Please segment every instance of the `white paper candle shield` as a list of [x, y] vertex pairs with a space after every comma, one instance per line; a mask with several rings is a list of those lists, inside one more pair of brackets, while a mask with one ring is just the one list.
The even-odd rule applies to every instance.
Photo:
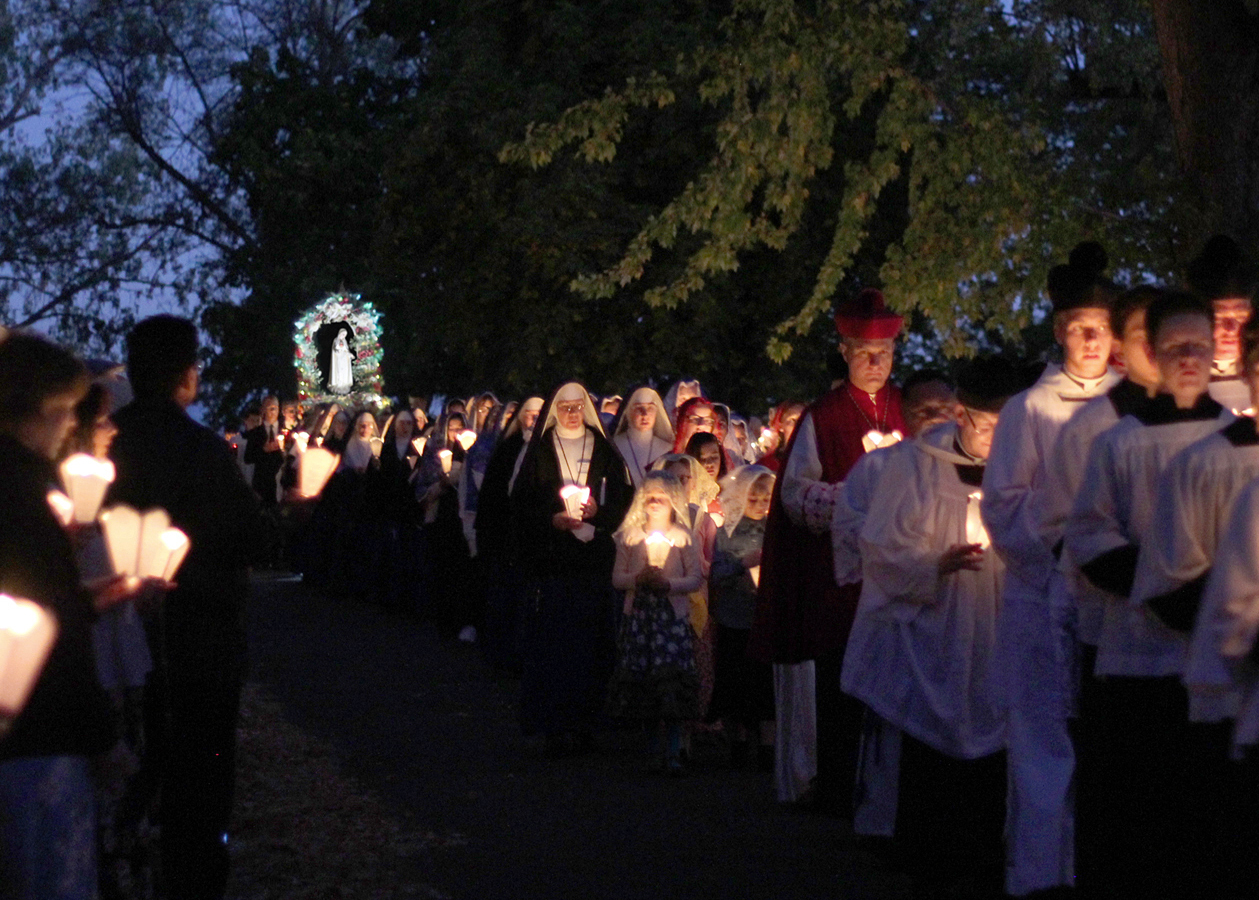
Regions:
[[305, 453], [309, 447], [310, 439], [309, 433], [305, 432], [297, 432], [293, 437], [296, 453], [300, 455]]
[[903, 439], [903, 435], [898, 429], [886, 434], [876, 429], [872, 429], [862, 437], [863, 449], [867, 452], [877, 449], [891, 446]]
[[671, 540], [663, 533], [656, 531], [647, 535], [645, 541], [649, 565], [657, 567], [662, 567], [667, 559], [670, 549], [674, 546]]
[[369, 439], [369, 443], [373, 456], [379, 458], [383, 447], [383, 440], [378, 437], [373, 437]]
[[20, 712], [35, 685], [56, 637], [58, 626], [52, 615], [40, 605], [28, 600], [0, 594], [0, 716], [13, 717]]
[[582, 509], [590, 497], [590, 489], [586, 487], [568, 485], [560, 489], [560, 497], [564, 501], [567, 515], [572, 518], [581, 520], [583, 515]]
[[63, 527], [68, 527], [74, 520], [74, 505], [70, 498], [60, 491], [53, 489], [48, 492], [46, 497], [48, 504], [54, 515]]
[[108, 486], [115, 478], [114, 464], [108, 460], [100, 460], [83, 452], [69, 456], [60, 466], [61, 479], [67, 495], [74, 504], [74, 520], [80, 524], [89, 524], [95, 521]]
[[748, 568], [748, 572], [754, 584], [759, 587], [759, 579], [761, 567], [759, 566], [760, 565]]
[[444, 448], [438, 451], [438, 455], [441, 467], [443, 473], [448, 474], [451, 472], [453, 464], [453, 454], [451, 450]]
[[100, 517], [107, 547], [115, 574], [141, 578], [161, 578], [172, 581], [189, 548], [188, 538], [178, 529], [170, 527], [169, 515], [162, 509], [153, 509], [142, 514], [127, 506], [120, 505], [103, 512]]
[[990, 545], [990, 537], [983, 523], [980, 512], [980, 503], [982, 499], [982, 491], [974, 491], [968, 495], [968, 499], [966, 515], [966, 543], [977, 544], [986, 550]]
[[410, 442], [416, 451], [417, 456], [423, 456], [427, 441], [427, 437], [417, 437]]
[[457, 440], [465, 451], [469, 450], [476, 441], [477, 437], [476, 433], [471, 430], [464, 430], [457, 435]]
[[340, 461], [340, 456], [320, 447], [315, 447], [309, 449], [298, 458], [298, 492], [303, 497], [309, 499], [319, 496]]

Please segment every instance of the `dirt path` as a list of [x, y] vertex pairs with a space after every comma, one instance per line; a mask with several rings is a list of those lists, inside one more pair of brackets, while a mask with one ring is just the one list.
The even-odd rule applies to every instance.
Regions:
[[[782, 808], [774, 802], [768, 775], [700, 764], [684, 779], [645, 774], [636, 734], [615, 733], [594, 756], [550, 761], [520, 735], [515, 719], [516, 683], [491, 672], [475, 649], [438, 635], [430, 626], [365, 605], [309, 595], [297, 583], [272, 580], [258, 583], [251, 613], [252, 688], [242, 737], [241, 820], [233, 846], [240, 868], [236, 895], [243, 898], [311, 896], [497, 898], [776, 898], [899, 898], [907, 895], [903, 878], [881, 871], [869, 855], [854, 849], [843, 823]], [[273, 892], [249, 871], [265, 865], [270, 852], [294, 857]]]

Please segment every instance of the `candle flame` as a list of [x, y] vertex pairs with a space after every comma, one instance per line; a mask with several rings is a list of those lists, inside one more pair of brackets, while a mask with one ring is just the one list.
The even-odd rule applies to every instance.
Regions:
[[673, 547], [673, 543], [663, 532], [655, 531], [647, 535], [645, 540], [647, 544], [666, 544]]
[[30, 601], [17, 599], [5, 594], [0, 594], [0, 630], [18, 637], [22, 637], [32, 632], [40, 622], [41, 610], [38, 605]]
[[62, 475], [80, 478], [98, 478], [106, 482], [112, 482], [115, 477], [115, 467], [111, 461], [97, 458], [85, 453], [78, 453], [70, 456], [62, 464], [61, 469]]

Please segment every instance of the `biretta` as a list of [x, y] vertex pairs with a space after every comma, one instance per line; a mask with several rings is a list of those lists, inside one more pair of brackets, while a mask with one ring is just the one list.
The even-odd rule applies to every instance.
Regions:
[[883, 294], [877, 289], [865, 288], [853, 298], [840, 304], [835, 315], [836, 329], [842, 337], [863, 340], [893, 339], [898, 335], [903, 325], [903, 317], [886, 308]]

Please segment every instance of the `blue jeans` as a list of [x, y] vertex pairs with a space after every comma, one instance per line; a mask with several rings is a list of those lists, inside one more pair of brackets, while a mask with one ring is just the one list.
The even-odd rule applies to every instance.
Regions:
[[97, 870], [94, 790], [88, 759], [79, 755], [19, 758], [0, 762], [0, 899], [5, 900], [94, 900], [97, 895]]

